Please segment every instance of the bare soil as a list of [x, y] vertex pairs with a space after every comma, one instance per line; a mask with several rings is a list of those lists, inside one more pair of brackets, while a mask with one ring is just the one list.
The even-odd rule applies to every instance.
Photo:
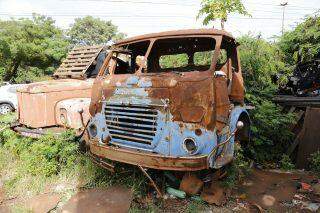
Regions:
[[[156, 212], [188, 212], [192, 211], [201, 212], [259, 212], [263, 211], [278, 212], [311, 212], [305, 208], [307, 203], [320, 203], [320, 192], [316, 188], [319, 179], [306, 172], [297, 172], [287, 173], [254, 169], [249, 177], [236, 188], [232, 189], [231, 195], [223, 206], [211, 205], [203, 203], [200, 204], [189, 198], [185, 199], [169, 198], [161, 201], [150, 198], [140, 198], [140, 202], [157, 204]], [[21, 200], [20, 198], [6, 199], [3, 196], [3, 190], [0, 186], [0, 213], [5, 212], [10, 212], [10, 207], [18, 203], [23, 205], [34, 212], [47, 212], [54, 209], [54, 212], [93, 212], [106, 212], [106, 208], [110, 212], [128, 212], [129, 208], [134, 206], [132, 202], [133, 198], [133, 194], [131, 190], [117, 186], [105, 188], [88, 189], [80, 191], [74, 195], [63, 205], [58, 205], [61, 200], [60, 196], [51, 192], [35, 196], [27, 200]], [[301, 183], [305, 184], [303, 187]]]

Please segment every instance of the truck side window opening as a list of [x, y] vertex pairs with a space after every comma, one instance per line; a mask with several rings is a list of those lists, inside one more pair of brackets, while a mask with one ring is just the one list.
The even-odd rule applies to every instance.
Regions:
[[116, 61], [116, 65], [113, 73], [116, 74], [133, 74], [138, 70], [141, 65], [140, 63], [137, 63], [137, 61], [146, 55], [147, 50], [150, 44], [149, 40], [140, 42], [136, 43], [128, 44], [118, 47], [124, 51], [119, 51], [119, 53], [112, 57], [110, 61], [111, 62], [112, 60]]

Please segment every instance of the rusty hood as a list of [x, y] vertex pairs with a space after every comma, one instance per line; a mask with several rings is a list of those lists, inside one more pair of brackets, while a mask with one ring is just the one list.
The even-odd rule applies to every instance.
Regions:
[[96, 81], [93, 88], [94, 92], [92, 98], [90, 111], [93, 116], [97, 112], [102, 110], [101, 99], [110, 102], [124, 103], [133, 104], [137, 103], [144, 104], [160, 104], [166, 102], [168, 105], [170, 113], [175, 121], [182, 121], [195, 123], [199, 123], [208, 128], [213, 127], [212, 122], [212, 106], [214, 98], [212, 75], [212, 71], [205, 71], [200, 74], [196, 71], [193, 72], [179, 73], [143, 74], [139, 75], [115, 75], [106, 77]]
[[33, 83], [29, 84], [22, 88], [18, 89], [18, 92], [25, 93], [34, 93], [32, 94], [41, 93], [57, 92], [64, 91], [69, 91], [81, 89], [89, 89], [92, 87], [93, 79], [82, 80], [74, 79], [59, 79], [57, 80], [51, 80], [40, 82]]

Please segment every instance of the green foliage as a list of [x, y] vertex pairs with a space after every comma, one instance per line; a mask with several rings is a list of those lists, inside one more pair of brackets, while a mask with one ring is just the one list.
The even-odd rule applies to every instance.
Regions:
[[278, 87], [278, 85], [272, 81], [272, 76], [280, 72], [286, 73], [290, 72], [282, 60], [283, 56], [276, 46], [258, 38], [254, 38], [250, 36], [244, 36], [237, 40], [240, 42], [240, 55], [243, 74], [246, 90], [246, 101], [255, 107], [250, 113], [252, 124], [251, 128], [252, 132], [252, 151], [254, 156], [259, 162], [280, 160], [282, 154], [289, 144], [292, 139], [292, 134], [288, 127], [294, 122], [294, 114], [284, 114], [281, 108], [272, 102], [272, 98]]
[[7, 21], [0, 21], [0, 55], [2, 60], [0, 62], [0, 79], [7, 81], [14, 81], [21, 82], [29, 80], [39, 76], [52, 73], [53, 67], [57, 67], [63, 57], [65, 57], [67, 51], [68, 43], [64, 37], [63, 31], [55, 26], [54, 22], [51, 18], [34, 14], [32, 19], [22, 19], [16, 20], [12, 19]]
[[21, 164], [19, 166], [22, 171], [34, 175], [41, 175], [49, 177], [54, 174], [58, 174], [62, 169], [67, 169], [73, 166], [74, 163], [77, 159], [78, 152], [77, 151], [77, 145], [74, 141], [74, 137], [72, 133], [68, 132], [63, 134], [57, 138], [51, 135], [44, 136], [36, 140], [28, 138], [24, 138], [18, 137], [15, 133], [10, 130], [7, 130], [0, 133], [0, 141], [4, 149], [9, 150], [13, 155], [21, 160]]
[[320, 151], [318, 151], [316, 152], [312, 154], [311, 153], [310, 163], [310, 167], [311, 171], [312, 171], [318, 174], [319, 176], [320, 174]]
[[242, 0], [202, 0], [201, 3], [201, 8], [199, 11], [197, 18], [204, 16], [203, 23], [204, 25], [208, 25], [211, 21], [217, 20], [215, 19], [220, 19], [222, 24], [222, 29], [223, 27], [223, 23], [228, 20], [227, 19], [228, 15], [231, 13], [236, 13], [234, 12], [244, 15], [250, 15], [245, 8], [241, 1]]
[[[78, 151], [78, 144], [73, 132], [67, 131], [59, 136], [47, 135], [37, 139], [33, 139], [25, 137], [21, 137], [8, 128], [0, 131], [0, 176], [5, 186], [6, 191], [10, 196], [25, 195], [32, 193], [41, 193], [48, 185], [66, 183], [72, 186], [71, 191], [75, 191], [77, 187], [87, 188], [100, 187], [106, 187], [112, 185], [120, 185], [130, 187], [136, 196], [141, 196], [145, 194], [148, 182], [142, 172], [137, 167], [125, 166], [127, 167], [117, 166], [119, 170], [117, 173], [110, 175], [110, 172], [94, 164], [88, 156]], [[0, 116], [0, 129], [15, 118], [15, 115]]]
[[292, 170], [295, 168], [295, 167], [293, 163], [291, 161], [290, 157], [288, 155], [284, 154], [283, 153], [282, 158], [280, 162], [280, 168], [283, 170], [287, 170], [285, 171]]
[[112, 21], [104, 21], [98, 18], [95, 18], [91, 16], [87, 16], [83, 18], [79, 18], [75, 19], [75, 22], [68, 31], [67, 33], [70, 38], [71, 42], [76, 45], [84, 45], [105, 44], [111, 40], [114, 41], [122, 38], [125, 36], [123, 33], [119, 33], [117, 27], [110, 22]]
[[200, 200], [191, 200], [193, 201], [189, 202], [187, 208], [185, 212], [191, 213], [200, 212], [205, 212], [206, 204], [204, 201]]
[[32, 82], [41, 79], [45, 76], [52, 75], [55, 69], [60, 65], [61, 61], [66, 55], [70, 47], [70, 41], [72, 45], [83, 45], [104, 44], [111, 40], [116, 40], [124, 37], [124, 34], [118, 32], [117, 27], [109, 21], [105, 21], [88, 16], [83, 18], [76, 19], [75, 23], [71, 26], [66, 35], [63, 30], [55, 26], [54, 20], [49, 17], [34, 14], [31, 19], [23, 18], [17, 20], [13, 19], [5, 21], [0, 20], [0, 81], [10, 81], [19, 83], [26, 82]]
[[169, 68], [175, 68], [184, 67], [188, 65], [188, 55], [184, 53], [183, 54], [169, 55], [164, 55], [160, 57], [159, 62], [160, 66], [162, 69]]
[[316, 56], [320, 56], [320, 18], [319, 14], [315, 14], [314, 16], [310, 16], [306, 18], [304, 22], [298, 24], [294, 30], [287, 32], [281, 37], [278, 43], [280, 49], [284, 52], [285, 56], [284, 61], [290, 65], [294, 65], [298, 59], [299, 52], [301, 56], [301, 61], [305, 62], [312, 59]]

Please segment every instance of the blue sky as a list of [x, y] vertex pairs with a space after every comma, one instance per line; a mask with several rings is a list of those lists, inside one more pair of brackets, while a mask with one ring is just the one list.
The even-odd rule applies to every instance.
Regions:
[[[200, 20], [196, 20], [196, 16], [200, 7], [200, 0], [98, 0], [0, 0], [0, 19], [7, 19], [11, 17], [17, 18], [30, 16], [33, 12], [51, 16], [56, 20], [56, 25], [66, 28], [72, 24], [75, 18], [90, 15], [106, 20], [110, 20], [119, 27], [120, 31], [125, 33], [129, 36], [153, 32], [157, 32], [167, 30], [195, 28], [200, 28], [204, 27]], [[254, 35], [261, 34], [265, 39], [270, 39], [281, 34], [282, 13], [282, 9], [279, 5], [284, 0], [243, 0], [244, 4], [253, 17], [245, 17], [235, 14], [231, 14], [226, 25], [226, 30], [237, 36], [249, 33]], [[308, 14], [314, 13], [320, 9], [320, 0], [287, 0], [288, 4], [285, 11], [285, 30], [290, 30]], [[220, 27], [219, 23], [215, 23], [216, 28]], [[206, 27], [213, 27], [211, 25]]]

